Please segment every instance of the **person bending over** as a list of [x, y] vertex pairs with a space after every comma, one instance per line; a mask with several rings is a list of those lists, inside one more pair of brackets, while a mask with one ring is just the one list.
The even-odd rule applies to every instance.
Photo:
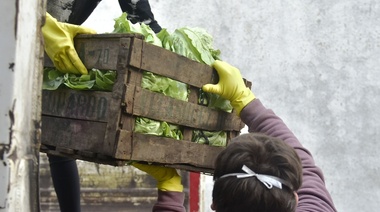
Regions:
[[[214, 179], [211, 208], [218, 212], [255, 212], [301, 212], [305, 211], [322, 212], [336, 212], [335, 207], [331, 197], [326, 188], [322, 171], [316, 165], [310, 152], [303, 146], [280, 118], [271, 110], [266, 108], [245, 85], [238, 69], [223, 61], [215, 61], [213, 65], [219, 75], [219, 81], [217, 85], [210, 84], [204, 85], [202, 89], [206, 92], [215, 93], [229, 100], [237, 113], [249, 128], [249, 133], [240, 135], [232, 139], [228, 146], [218, 155], [215, 162]], [[163, 189], [159, 187], [158, 199], [152, 211], [185, 211], [183, 205], [184, 197], [181, 187], [181, 180], [175, 170], [169, 168], [135, 164], [135, 166], [153, 176], [157, 181], [159, 185], [168, 185]]]

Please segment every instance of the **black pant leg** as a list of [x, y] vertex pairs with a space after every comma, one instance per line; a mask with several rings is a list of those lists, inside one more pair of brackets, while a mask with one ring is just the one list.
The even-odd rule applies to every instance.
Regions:
[[80, 212], [80, 186], [78, 170], [76, 160], [69, 158], [51, 155], [47, 154], [49, 160], [51, 175], [54, 187], [56, 192], [60, 207], [61, 212]]

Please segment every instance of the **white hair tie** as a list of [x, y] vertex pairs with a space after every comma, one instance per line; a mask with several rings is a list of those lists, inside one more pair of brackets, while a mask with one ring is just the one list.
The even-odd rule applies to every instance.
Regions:
[[261, 174], [257, 174], [245, 165], [243, 165], [242, 170], [246, 173], [235, 173], [225, 174], [218, 179], [228, 177], [235, 176], [238, 178], [242, 178], [255, 177], [261, 182], [269, 189], [273, 188], [273, 186], [278, 188], [281, 189], [282, 189], [282, 185], [284, 185], [292, 189], [292, 186], [291, 186], [283, 180], [279, 178], [274, 176]]

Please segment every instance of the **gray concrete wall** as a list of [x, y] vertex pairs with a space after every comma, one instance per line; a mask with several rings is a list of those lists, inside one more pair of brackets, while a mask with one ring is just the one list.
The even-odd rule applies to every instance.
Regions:
[[[328, 189], [331, 193], [338, 210], [344, 212], [372, 212], [380, 209], [380, 167], [379, 163], [380, 143], [379, 137], [380, 129], [380, 59], [380, 1], [370, 0], [355, 1], [351, 0], [321, 1], [305, 0], [280, 1], [276, 0], [237, 1], [199, 0], [186, 1], [170, 0], [151, 0], [151, 5], [159, 23], [170, 31], [183, 26], [201, 27], [207, 30], [215, 38], [215, 47], [220, 49], [224, 60], [240, 68], [244, 77], [253, 82], [253, 92], [269, 107], [281, 116], [302, 142], [314, 155], [316, 163], [323, 169]], [[112, 30], [113, 24], [112, 18], [119, 16], [118, 3], [111, 1], [103, 1], [86, 24], [92, 26], [100, 32]]]

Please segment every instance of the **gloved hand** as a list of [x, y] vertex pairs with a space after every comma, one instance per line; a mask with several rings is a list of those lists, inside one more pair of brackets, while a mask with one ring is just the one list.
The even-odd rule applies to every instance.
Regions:
[[181, 178], [178, 174], [176, 170], [173, 168], [164, 167], [153, 165], [148, 165], [134, 162], [132, 165], [140, 170], [145, 172], [153, 177], [157, 182], [157, 188], [162, 191], [168, 191], [183, 192], [183, 186], [181, 182]]
[[50, 58], [57, 69], [63, 73], [88, 74], [88, 72], [86, 68], [80, 59], [74, 47], [74, 43], [73, 38], [78, 34], [96, 34], [96, 31], [88, 28], [76, 25], [65, 23], [59, 22], [48, 13], [46, 13], [46, 22], [42, 29], [43, 34], [45, 42], [45, 50], [47, 54]]
[[219, 77], [219, 82], [215, 85], [211, 84], [207, 84], [202, 87], [203, 91], [217, 94], [228, 100], [230, 100], [231, 104], [237, 112], [239, 116], [241, 111], [248, 103], [255, 99], [255, 96], [249, 88], [245, 84], [241, 75], [240, 71], [236, 68], [227, 63], [222, 61], [216, 60], [212, 65], [218, 73]]

